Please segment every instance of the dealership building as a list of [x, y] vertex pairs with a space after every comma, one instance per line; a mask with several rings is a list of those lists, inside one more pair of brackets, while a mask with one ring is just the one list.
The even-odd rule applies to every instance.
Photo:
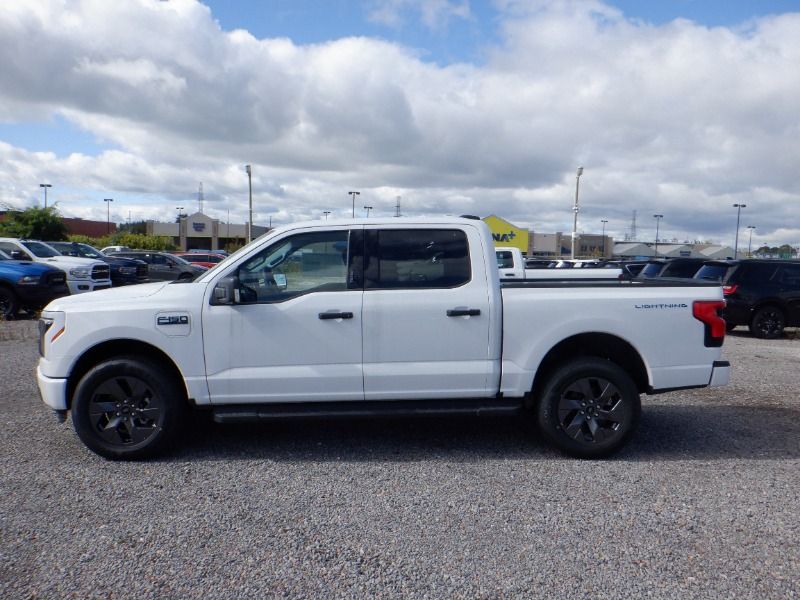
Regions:
[[[506, 220], [491, 214], [483, 219], [491, 230], [495, 246], [515, 247], [530, 257], [558, 258], [571, 255], [571, 234], [565, 234], [561, 232], [549, 233], [542, 233], [520, 228]], [[594, 234], [578, 234], [576, 248], [576, 257], [601, 257], [612, 258], [614, 247], [613, 237]]]
[[[223, 223], [218, 219], [214, 219], [199, 211], [193, 214], [181, 216], [179, 223], [167, 223], [152, 221], [146, 221], [146, 235], [169, 237], [175, 245], [183, 251], [195, 249], [203, 249], [210, 250], [223, 249], [229, 245], [243, 246], [247, 239], [247, 224]], [[253, 239], [269, 231], [268, 227], [253, 225], [252, 234]]]

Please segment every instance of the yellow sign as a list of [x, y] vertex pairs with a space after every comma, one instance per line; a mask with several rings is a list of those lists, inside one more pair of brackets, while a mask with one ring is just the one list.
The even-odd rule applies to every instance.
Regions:
[[495, 246], [510, 247], [515, 247], [519, 249], [524, 253], [528, 253], [529, 235], [528, 230], [519, 228], [509, 222], [494, 215], [491, 215], [483, 219], [488, 226], [492, 234]]

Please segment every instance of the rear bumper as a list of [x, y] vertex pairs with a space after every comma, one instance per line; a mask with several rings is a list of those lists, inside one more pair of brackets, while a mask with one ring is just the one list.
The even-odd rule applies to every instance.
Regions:
[[727, 385], [730, 380], [730, 363], [727, 361], [715, 361], [713, 364], [711, 378], [710, 377], [709, 387], [717, 387]]
[[37, 366], [37, 381], [40, 394], [42, 399], [46, 405], [55, 410], [61, 411], [67, 409], [67, 401], [66, 397], [67, 385], [67, 379], [55, 378], [51, 378], [47, 377], [42, 374], [41, 367]]

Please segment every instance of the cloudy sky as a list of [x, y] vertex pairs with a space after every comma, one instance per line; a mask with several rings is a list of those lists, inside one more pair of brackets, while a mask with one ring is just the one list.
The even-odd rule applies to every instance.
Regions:
[[256, 224], [320, 218], [324, 210], [345, 218], [351, 211], [350, 190], [360, 190], [357, 214], [368, 204], [378, 214], [391, 215], [399, 196], [404, 215], [494, 214], [541, 232], [571, 231], [576, 167], [582, 167], [579, 230], [598, 233], [605, 218], [608, 232], [621, 239], [628, 234], [635, 209], [639, 240], [655, 236], [654, 213], [662, 213], [661, 238], [734, 243], [737, 203], [746, 204], [740, 226], [755, 225], [754, 244], [800, 243], [800, 1], [677, 0], [658, 2], [579, 0], [252, 0], [27, 0], [1, 3], [0, 18], [0, 206], [24, 207], [43, 203], [39, 183], [52, 183], [49, 195], [65, 216], [105, 219], [104, 198], [113, 198], [112, 220], [173, 219], [178, 205], [196, 211], [199, 182], [205, 187], [205, 212], [222, 220], [245, 221], [248, 181], [242, 165], [252, 163]]

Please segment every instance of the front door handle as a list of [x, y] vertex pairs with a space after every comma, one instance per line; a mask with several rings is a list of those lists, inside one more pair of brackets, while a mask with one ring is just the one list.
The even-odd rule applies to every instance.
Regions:
[[324, 312], [318, 314], [319, 319], [323, 320], [342, 319], [352, 319], [354, 315], [352, 312]]
[[447, 311], [447, 317], [472, 316], [479, 316], [481, 312], [480, 309], [451, 309]]

